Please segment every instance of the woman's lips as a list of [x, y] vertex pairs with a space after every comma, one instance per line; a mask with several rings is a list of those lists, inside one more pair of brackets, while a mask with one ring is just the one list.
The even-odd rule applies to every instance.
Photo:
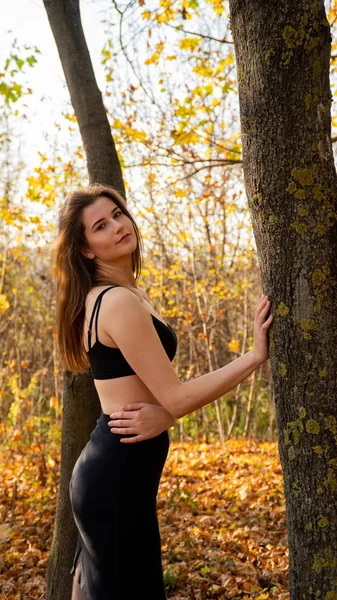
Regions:
[[123, 241], [129, 237], [130, 236], [129, 232], [128, 234], [124, 234], [126, 235], [122, 237], [117, 243], [119, 243]]

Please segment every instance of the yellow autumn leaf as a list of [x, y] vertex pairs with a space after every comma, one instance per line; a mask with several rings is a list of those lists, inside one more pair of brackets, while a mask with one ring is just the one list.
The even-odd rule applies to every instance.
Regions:
[[175, 135], [173, 133], [172, 137], [174, 137], [176, 145], [177, 144], [190, 144], [197, 143], [200, 139], [200, 135], [198, 135], [195, 131], [192, 131], [188, 132], [182, 132]]
[[10, 534], [12, 529], [9, 524], [10, 523], [2, 523], [4, 524], [0, 524], [0, 539], [3, 540], [9, 537]]
[[201, 38], [197, 37], [187, 37], [180, 41], [179, 45], [180, 49], [185, 50], [190, 50], [194, 51], [200, 44], [201, 42]]
[[175, 19], [175, 12], [172, 8], [168, 8], [162, 13], [156, 14], [155, 19], [158, 23], [165, 23], [171, 20], [174, 21]]
[[4, 314], [8, 309], [10, 307], [10, 303], [9, 303], [5, 294], [0, 294], [0, 314]]
[[199, 64], [201, 65], [196, 65], [192, 70], [198, 75], [206, 77], [212, 77], [213, 73], [213, 69], [212, 68], [207, 66], [204, 64]]
[[212, 5], [215, 12], [219, 17], [224, 11], [225, 9], [225, 0], [207, 0], [208, 3]]
[[228, 347], [229, 351], [234, 352], [238, 352], [240, 348], [240, 341], [236, 339], [232, 339], [229, 343], [228, 341]]

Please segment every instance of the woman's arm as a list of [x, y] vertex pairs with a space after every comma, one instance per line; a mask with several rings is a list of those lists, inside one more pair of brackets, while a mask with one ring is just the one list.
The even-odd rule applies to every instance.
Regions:
[[221, 368], [186, 382], [180, 381], [165, 351], [149, 314], [135, 295], [124, 287], [116, 287], [107, 292], [101, 309], [104, 313], [104, 327], [107, 332], [116, 343], [129, 364], [162, 406], [176, 418], [186, 415], [224, 395], [247, 377], [263, 362], [269, 357], [266, 348], [266, 340], [267, 328], [271, 323], [272, 315], [265, 321], [266, 315], [269, 309], [269, 301], [265, 302], [263, 298], [257, 303], [255, 311], [254, 336], [254, 349], [225, 366]]
[[[121, 435], [128, 434], [137, 434], [132, 438], [123, 438], [119, 441], [126, 443], [133, 443], [154, 437], [166, 430], [174, 425], [176, 420], [172, 414], [162, 407], [151, 403], [132, 403], [121, 407], [122, 411], [109, 414], [112, 420], [108, 422], [112, 433], [116, 433]], [[219, 378], [218, 388], [214, 382], [214, 377], [210, 382], [212, 386], [211, 390], [212, 396], [216, 389], [225, 389], [223, 386], [223, 382], [220, 378], [220, 374], [225, 381], [227, 392], [248, 376], [260, 363], [256, 363], [255, 359], [251, 351], [222, 368], [213, 373], [220, 373]], [[199, 382], [199, 379], [203, 378], [202, 385], [208, 386], [207, 378], [210, 373], [187, 383]], [[177, 418], [194, 411], [188, 411], [181, 414], [178, 412], [175, 416]], [[221, 374], [226, 369], [226, 375]], [[196, 391], [200, 394], [200, 388]], [[187, 410], [185, 404], [183, 410]], [[202, 397], [205, 398], [206, 394]]]

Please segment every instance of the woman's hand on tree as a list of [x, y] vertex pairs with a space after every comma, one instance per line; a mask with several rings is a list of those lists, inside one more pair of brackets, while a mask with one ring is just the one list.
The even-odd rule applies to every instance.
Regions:
[[258, 363], [261, 364], [269, 358], [268, 347], [268, 341], [267, 332], [272, 322], [273, 318], [272, 314], [265, 320], [267, 314], [270, 309], [270, 302], [267, 296], [262, 295], [255, 308], [254, 331], [254, 345], [253, 352]]
[[112, 420], [108, 422], [112, 433], [116, 433], [120, 435], [129, 434], [138, 434], [130, 438], [121, 438], [120, 442], [127, 443], [133, 443], [152, 438], [158, 435], [171, 427], [175, 424], [175, 419], [166, 409], [159, 405], [141, 402], [139, 403], [134, 403], [122, 406], [122, 411], [111, 413], [110, 416]]

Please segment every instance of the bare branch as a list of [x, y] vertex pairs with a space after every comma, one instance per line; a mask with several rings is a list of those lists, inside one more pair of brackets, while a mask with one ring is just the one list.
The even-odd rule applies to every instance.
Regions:
[[211, 36], [197, 32], [193, 32], [185, 29], [183, 29], [181, 25], [175, 26], [167, 22], [163, 23], [169, 27], [173, 28], [173, 29], [181, 31], [182, 33], [197, 36], [206, 39], [218, 42], [220, 43], [233, 44], [233, 41], [228, 41], [225, 37], [221, 39], [215, 38]]

